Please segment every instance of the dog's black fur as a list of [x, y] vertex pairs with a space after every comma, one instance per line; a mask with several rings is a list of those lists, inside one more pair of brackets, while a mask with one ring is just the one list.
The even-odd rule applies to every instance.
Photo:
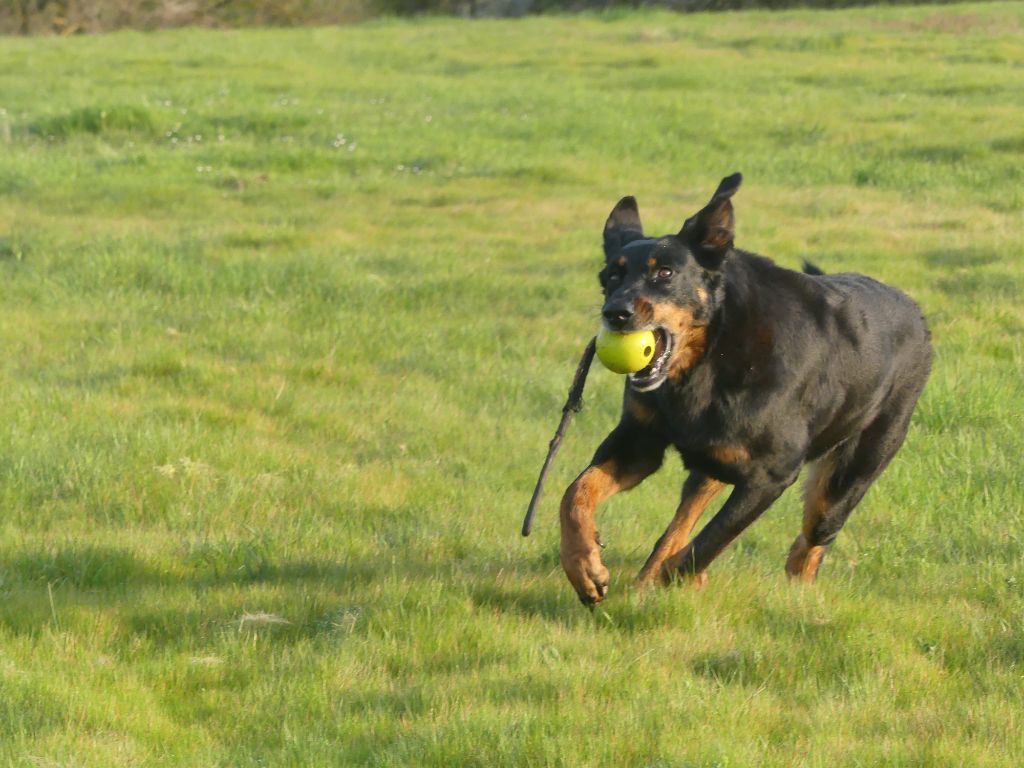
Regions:
[[[606, 265], [599, 275], [605, 296], [603, 322], [618, 331], [655, 330], [658, 340], [655, 362], [627, 379], [621, 421], [598, 449], [590, 466], [566, 491], [561, 508], [563, 565], [582, 602], [597, 603], [607, 594], [608, 573], [601, 562], [593, 516], [596, 505], [614, 493], [634, 486], [660, 467], [666, 448], [675, 447], [690, 471], [676, 518], [656, 545], [639, 579], [645, 583], [680, 573], [703, 582], [708, 564], [792, 484], [805, 463], [817, 462], [808, 485], [803, 530], [791, 548], [787, 569], [791, 576], [813, 581], [823, 554], [870, 485], [884, 469], [903, 442], [913, 410], [931, 369], [930, 334], [917, 304], [897, 290], [858, 273], [827, 275], [807, 263], [803, 273], [781, 268], [768, 259], [735, 248], [732, 198], [743, 179], [738, 173], [724, 179], [708, 205], [688, 220], [678, 234], [646, 239], [634, 198], [623, 198], [612, 211], [604, 231]], [[702, 509], [725, 483], [735, 487], [722, 508], [691, 543], [685, 542]]]

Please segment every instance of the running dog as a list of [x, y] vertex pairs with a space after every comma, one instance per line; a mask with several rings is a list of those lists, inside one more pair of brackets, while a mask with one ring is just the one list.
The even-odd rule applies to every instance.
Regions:
[[[614, 331], [653, 330], [657, 342], [654, 357], [647, 367], [627, 377], [620, 421], [599, 447], [590, 464], [565, 492], [560, 508], [562, 566], [582, 602], [591, 606], [606, 597], [610, 575], [602, 562], [594, 516], [597, 506], [614, 494], [633, 488], [661, 466], [666, 449], [675, 447], [689, 471], [675, 515], [637, 576], [638, 584], [669, 581], [679, 575], [703, 585], [709, 564], [795, 481], [803, 465], [811, 462], [801, 529], [790, 549], [785, 570], [795, 579], [813, 582], [826, 551], [859, 501], [903, 444], [913, 410], [929, 375], [932, 355], [929, 330], [918, 306], [903, 293], [866, 276], [850, 273], [827, 275], [805, 262], [803, 273], [779, 267], [770, 260], [734, 247], [734, 212], [731, 200], [743, 180], [738, 173], [723, 179], [710, 201], [673, 235], [645, 237], [634, 197], [624, 197], [613, 209], [604, 228], [605, 265], [598, 276], [604, 293], [603, 322]], [[706, 506], [728, 485], [734, 486], [725, 504], [691, 542], [689, 536]]]

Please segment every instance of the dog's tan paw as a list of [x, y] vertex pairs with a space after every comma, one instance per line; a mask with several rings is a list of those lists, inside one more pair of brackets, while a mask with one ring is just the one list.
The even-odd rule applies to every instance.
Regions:
[[587, 549], [562, 554], [562, 565], [569, 580], [582, 603], [589, 606], [601, 602], [607, 594], [609, 579], [609, 572], [602, 562], [598, 548]]

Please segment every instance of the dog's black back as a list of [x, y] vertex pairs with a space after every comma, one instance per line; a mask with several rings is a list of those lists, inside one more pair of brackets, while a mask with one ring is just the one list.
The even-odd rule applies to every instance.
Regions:
[[[626, 393], [654, 407], [662, 418], [658, 420], [689, 466], [709, 472], [727, 482], [766, 479], [757, 476], [766, 473], [781, 477], [816, 459], [870, 423], [903, 392], [916, 399], [931, 367], [928, 331], [918, 306], [901, 292], [857, 273], [813, 276], [778, 267], [768, 259], [735, 249], [722, 267], [723, 298], [708, 321], [706, 352], [686, 373], [651, 393]], [[744, 446], [752, 461], [716, 461], [710, 449], [722, 445]]]

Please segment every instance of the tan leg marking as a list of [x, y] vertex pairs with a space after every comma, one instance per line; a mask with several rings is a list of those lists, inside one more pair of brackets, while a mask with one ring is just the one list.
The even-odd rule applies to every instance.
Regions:
[[643, 474], [620, 476], [617, 461], [609, 460], [601, 464], [589, 467], [566, 490], [560, 506], [561, 538], [561, 562], [566, 573], [577, 593], [588, 598], [592, 602], [598, 602], [604, 598], [604, 589], [608, 581], [608, 572], [601, 560], [594, 514], [599, 504], [616, 493], [634, 487], [644, 478]]
[[667, 583], [672, 571], [664, 566], [685, 547], [694, 526], [709, 504], [726, 485], [711, 478], [704, 478], [693, 493], [689, 494], [681, 500], [674, 517], [662, 537], [656, 549], [648, 559], [636, 580], [638, 585], [652, 584], [656, 579]]
[[710, 455], [715, 459], [723, 464], [734, 464], [750, 460], [750, 453], [745, 447], [736, 445], [721, 445], [713, 447], [710, 451]]
[[792, 544], [786, 564], [786, 571], [790, 577], [809, 583], [814, 581], [826, 550], [826, 546], [809, 544], [814, 529], [833, 504], [827, 497], [827, 488], [835, 468], [832, 457], [823, 457], [813, 465], [806, 484], [804, 494], [805, 503], [802, 532]]
[[791, 547], [786, 566], [787, 573], [792, 578], [808, 583], [814, 582], [819, 568], [824, 556], [826, 548], [825, 546], [808, 546], [805, 536], [801, 533], [796, 539]]

